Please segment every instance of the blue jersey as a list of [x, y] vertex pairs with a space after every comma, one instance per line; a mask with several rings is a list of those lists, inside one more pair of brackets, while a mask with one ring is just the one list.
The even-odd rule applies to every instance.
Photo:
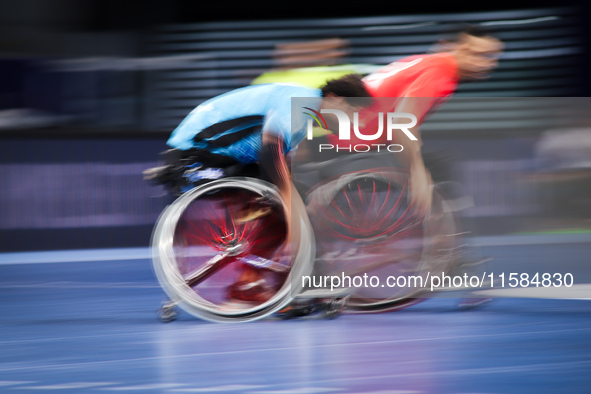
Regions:
[[[276, 134], [284, 140], [286, 152], [293, 150], [306, 134], [306, 119], [304, 115], [304, 107], [318, 109], [321, 101], [321, 90], [285, 84], [268, 84], [247, 87], [235, 90], [206, 101], [194, 109], [173, 132], [167, 143], [170, 147], [182, 150], [186, 150], [194, 148], [206, 150], [213, 153], [228, 156], [244, 163], [252, 163], [258, 161], [262, 145], [262, 132]], [[304, 100], [298, 100], [298, 105], [303, 108], [292, 108], [292, 97], [308, 98]]]

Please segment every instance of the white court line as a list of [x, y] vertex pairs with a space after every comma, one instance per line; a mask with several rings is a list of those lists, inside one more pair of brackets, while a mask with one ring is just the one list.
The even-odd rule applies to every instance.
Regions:
[[[0, 253], [0, 265], [58, 263], [86, 262], [109, 261], [144, 260], [152, 258], [152, 249], [149, 247], [139, 247], [137, 248], [94, 249], [82, 250], [39, 251], [33, 252], [22, 252]], [[189, 256], [200, 256], [207, 255], [206, 248], [192, 247]]]
[[99, 249], [79, 250], [46, 251], [32, 252], [22, 252], [4, 253], [0, 254], [0, 265], [23, 264], [60, 263], [85, 262], [107, 261], [134, 260], [151, 259], [151, 248], [145, 247], [140, 248]]
[[0, 281], [0, 288], [5, 289], [18, 288], [16, 289], [31, 287], [31, 288], [50, 289], [98, 289], [134, 288], [138, 288], [142, 289], [147, 288], [162, 288], [154, 282], [111, 282], [101, 283], [97, 282], [67, 281], [46, 282], [42, 283], [32, 282], [4, 282]]

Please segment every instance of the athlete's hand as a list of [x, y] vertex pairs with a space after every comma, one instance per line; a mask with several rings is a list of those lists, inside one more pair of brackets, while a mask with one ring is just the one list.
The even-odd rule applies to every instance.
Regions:
[[433, 197], [432, 193], [433, 189], [433, 183], [429, 172], [421, 163], [410, 167], [410, 178], [409, 182], [410, 190], [409, 197], [415, 213], [421, 217], [425, 217], [430, 212]]

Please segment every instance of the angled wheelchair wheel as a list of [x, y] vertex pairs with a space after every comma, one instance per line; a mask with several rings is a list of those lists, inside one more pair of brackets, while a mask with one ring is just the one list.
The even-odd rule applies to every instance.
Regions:
[[[303, 206], [298, 209], [292, 209], [292, 221], [297, 221], [300, 234], [298, 245], [286, 245], [286, 208], [274, 186], [261, 180], [250, 178], [227, 178], [214, 181], [195, 188], [182, 195], [161, 214], [152, 237], [153, 266], [160, 284], [171, 300], [187, 312], [197, 317], [216, 322], [243, 322], [262, 318], [282, 308], [290, 302], [294, 293], [299, 291], [297, 284], [292, 278], [307, 274], [312, 268], [314, 252], [314, 237]], [[268, 296], [255, 301], [237, 302], [229, 297], [229, 288], [241, 278], [245, 270], [256, 272], [256, 277], [264, 279], [270, 290]]]
[[368, 313], [394, 311], [420, 302], [426, 290], [428, 276], [450, 271], [454, 261], [454, 251], [459, 243], [457, 221], [442, 196], [435, 190], [431, 214], [425, 219], [416, 216], [408, 198], [408, 174], [401, 170], [351, 172], [329, 180], [310, 192], [308, 200], [309, 215], [316, 233], [318, 253], [316, 270], [323, 275], [340, 276], [345, 286], [355, 287], [355, 293], [347, 299], [346, 309], [351, 312]]

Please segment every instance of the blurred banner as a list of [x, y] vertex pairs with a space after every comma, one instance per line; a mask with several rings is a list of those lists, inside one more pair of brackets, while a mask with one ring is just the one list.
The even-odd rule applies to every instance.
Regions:
[[150, 185], [142, 179], [142, 171], [158, 164], [159, 153], [164, 149], [164, 141], [157, 139], [127, 138], [80, 138], [55, 137], [51, 138], [5, 138], [0, 141], [0, 182], [3, 186], [0, 192], [0, 251], [72, 249], [78, 248], [148, 246], [152, 227], [159, 214], [170, 200], [162, 188]]

